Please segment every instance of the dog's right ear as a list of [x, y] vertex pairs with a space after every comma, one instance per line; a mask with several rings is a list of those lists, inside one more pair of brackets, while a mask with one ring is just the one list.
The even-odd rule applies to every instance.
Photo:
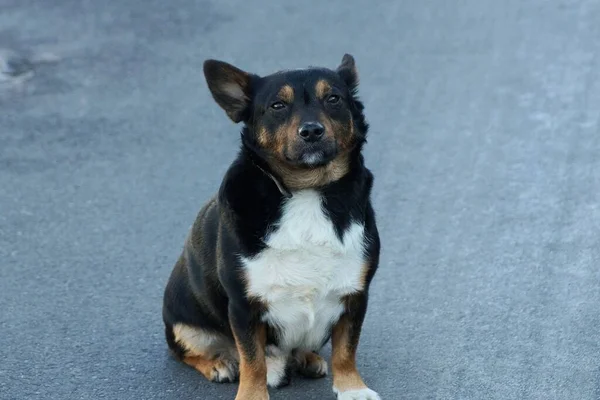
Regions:
[[233, 121], [237, 123], [245, 119], [250, 104], [252, 75], [241, 70], [225, 62], [214, 60], [206, 60], [204, 63], [204, 74], [209, 88], [214, 99]]

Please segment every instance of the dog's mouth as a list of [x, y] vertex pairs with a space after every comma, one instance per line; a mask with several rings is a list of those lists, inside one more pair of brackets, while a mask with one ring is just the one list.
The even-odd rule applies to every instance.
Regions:
[[301, 146], [294, 152], [285, 154], [286, 161], [292, 165], [298, 167], [309, 168], [307, 169], [321, 167], [332, 161], [338, 154], [337, 146], [333, 143], [315, 143], [313, 144], [306, 144]]

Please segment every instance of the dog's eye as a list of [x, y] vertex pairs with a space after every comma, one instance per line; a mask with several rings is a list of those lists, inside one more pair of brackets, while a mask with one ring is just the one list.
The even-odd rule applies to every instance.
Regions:
[[280, 110], [286, 107], [284, 103], [280, 101], [275, 101], [277, 102], [272, 103], [270, 107], [275, 110]]
[[331, 95], [327, 97], [327, 102], [331, 104], [335, 104], [339, 102], [340, 100], [340, 96], [336, 95]]

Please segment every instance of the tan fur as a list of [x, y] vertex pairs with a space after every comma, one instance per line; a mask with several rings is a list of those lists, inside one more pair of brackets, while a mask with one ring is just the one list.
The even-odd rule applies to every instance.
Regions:
[[237, 338], [236, 341], [240, 357], [240, 382], [236, 400], [268, 400], [269, 396], [267, 388], [267, 368], [265, 355], [266, 339], [266, 327], [261, 324], [256, 334], [255, 341], [254, 356], [251, 357], [245, 353]]
[[307, 352], [303, 354], [303, 365], [307, 366], [310, 365], [321, 364], [324, 360], [321, 356], [313, 352]]
[[324, 113], [320, 113], [319, 117], [319, 121], [324, 125], [325, 131], [324, 137], [327, 139], [334, 140], [338, 139], [341, 135], [337, 132], [340, 128], [340, 124], [327, 117]]
[[360, 280], [362, 289], [364, 289], [366, 287], [367, 281], [367, 277], [369, 273], [371, 266], [369, 263], [365, 263], [362, 268], [361, 278]]
[[312, 378], [316, 378], [323, 377], [327, 375], [328, 369], [327, 362], [319, 355], [311, 351], [298, 351], [294, 356], [297, 366], [299, 373], [307, 377]]
[[215, 359], [208, 359], [204, 357], [200, 356], [187, 356], [183, 358], [183, 362], [190, 366], [194, 368], [204, 376], [210, 381], [215, 381], [219, 380], [220, 372], [225, 374], [229, 373], [230, 367], [230, 363], [226, 360], [217, 358]]
[[232, 342], [222, 335], [205, 332], [204, 330], [184, 324], [177, 324], [172, 327], [175, 339], [178, 343], [185, 351], [183, 362], [194, 368], [211, 381], [222, 381], [227, 377], [229, 381], [233, 381], [237, 375], [237, 352]]
[[318, 167], [310, 169], [297, 168], [289, 166], [279, 162], [272, 162], [271, 165], [277, 175], [282, 179], [284, 184], [288, 189], [297, 190], [322, 186], [338, 180], [348, 172], [349, 166], [349, 158], [348, 154], [341, 154], [325, 166]]
[[350, 150], [355, 144], [356, 138], [354, 132], [354, 122], [351, 116], [350, 118], [348, 126], [342, 124], [337, 122], [333, 122], [333, 126], [335, 134], [337, 134], [336, 138], [340, 147], [344, 151]]
[[271, 143], [268, 145], [277, 156], [281, 160], [285, 160], [285, 152], [286, 148], [292, 144], [297, 138], [297, 134], [299, 126], [299, 117], [295, 115], [290, 120], [287, 124], [282, 125], [275, 133]]
[[321, 99], [324, 98], [327, 93], [331, 90], [331, 86], [330, 85], [327, 81], [323, 80], [318, 80], [315, 86], [315, 90], [317, 98]]
[[325, 128], [325, 134], [326, 140], [336, 140], [341, 151], [339, 155], [327, 165], [309, 169], [293, 167], [285, 162], [285, 148], [297, 140], [297, 133], [299, 121], [298, 116], [293, 117], [290, 123], [283, 126], [276, 133], [273, 149], [278, 158], [269, 162], [274, 171], [288, 189], [298, 190], [322, 186], [338, 180], [348, 172], [349, 166], [349, 151], [353, 148], [355, 141], [352, 119], [347, 126], [331, 119], [322, 113], [319, 117]]
[[354, 136], [354, 124], [352, 118], [350, 117], [349, 125], [346, 125], [330, 118], [322, 112], [319, 117], [321, 122], [325, 128], [325, 137], [336, 140], [339, 147], [342, 151], [349, 151], [353, 146], [356, 139]]
[[258, 129], [257, 140], [258, 142], [261, 146], [266, 147], [267, 147], [269, 138], [268, 139], [268, 134], [267, 130], [263, 127], [262, 126]]
[[334, 327], [332, 331], [332, 362], [333, 384], [334, 388], [340, 392], [344, 392], [350, 390], [357, 390], [367, 388], [360, 375], [356, 367], [355, 356], [356, 358], [356, 348], [349, 343], [350, 331], [350, 320], [346, 317], [342, 317]]
[[205, 332], [200, 329], [184, 324], [177, 324], [173, 326], [173, 332], [175, 337], [175, 341], [178, 342], [188, 355], [197, 356], [202, 355], [210, 358], [214, 355], [216, 344], [222, 339], [216, 335]]
[[278, 94], [278, 97], [282, 100], [289, 104], [293, 103], [294, 99], [294, 91], [292, 87], [288, 85], [284, 85], [280, 90]]
[[269, 150], [274, 156], [268, 161], [271, 167], [287, 188], [291, 190], [298, 190], [322, 186], [338, 180], [348, 172], [349, 166], [349, 151], [353, 148], [355, 140], [352, 120], [347, 126], [329, 118], [323, 114], [318, 117], [325, 128], [325, 140], [335, 140], [341, 153], [327, 165], [310, 169], [300, 168], [289, 165], [286, 161], [286, 151], [290, 151], [298, 140], [299, 116], [295, 115], [288, 122], [277, 129], [272, 135], [263, 127], [258, 128], [257, 140], [260, 145]]

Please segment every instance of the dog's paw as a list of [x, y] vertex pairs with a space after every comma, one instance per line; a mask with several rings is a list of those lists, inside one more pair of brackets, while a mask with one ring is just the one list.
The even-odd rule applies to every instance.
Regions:
[[320, 356], [316, 353], [312, 352], [304, 352], [296, 355], [297, 372], [302, 376], [306, 378], [316, 379], [325, 377], [328, 372], [328, 366], [326, 361]]
[[274, 388], [279, 389], [290, 385], [292, 378], [291, 370], [287, 367], [284, 371], [283, 375], [276, 375], [272, 374], [267, 376], [267, 382], [268, 386]]
[[288, 365], [288, 354], [278, 349], [276, 346], [271, 345], [266, 348], [267, 381], [268, 386], [274, 388], [280, 388], [289, 385], [291, 381], [291, 374]]
[[337, 400], [381, 400], [381, 397], [377, 393], [372, 390], [367, 388], [355, 390], [350, 390], [341, 392], [334, 388], [334, 391], [337, 395]]
[[268, 400], [271, 398], [270, 397], [267, 391], [257, 391], [239, 390], [235, 398], [235, 400]]
[[227, 383], [234, 382], [238, 379], [239, 373], [239, 365], [236, 361], [225, 359], [220, 359], [215, 361], [212, 372], [211, 381], [221, 383]]

